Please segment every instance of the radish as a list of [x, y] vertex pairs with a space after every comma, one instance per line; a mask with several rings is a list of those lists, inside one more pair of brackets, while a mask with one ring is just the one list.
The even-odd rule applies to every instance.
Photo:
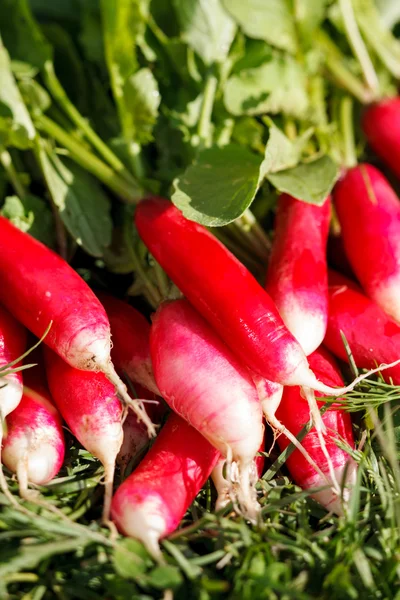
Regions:
[[116, 458], [121, 447], [123, 437], [122, 422], [122, 406], [116, 394], [114, 385], [109, 381], [103, 373], [79, 370], [72, 367], [50, 350], [46, 348], [45, 353], [47, 375], [50, 391], [55, 402], [64, 419], [74, 435], [82, 445], [86, 449], [103, 463], [105, 474], [105, 496], [102, 519], [106, 522], [109, 514]]
[[336, 185], [334, 199], [342, 230], [342, 235], [347, 255], [355, 273], [367, 295], [389, 314], [400, 321], [400, 200], [385, 178], [376, 168], [368, 164], [361, 164], [349, 170]]
[[102, 371], [115, 386], [121, 396], [125, 401], [147, 425], [150, 434], [154, 434], [155, 430], [140, 402], [133, 402], [127, 392], [126, 388], [116, 373], [110, 358], [110, 325], [105, 311], [100, 302], [84, 281], [79, 276], [63, 259], [28, 234], [19, 230], [4, 217], [0, 217], [0, 300], [18, 320], [40, 338], [52, 322], [52, 326], [45, 339], [45, 343], [56, 352], [73, 368], [91, 371]]
[[162, 395], [171, 408], [201, 433], [227, 459], [228, 475], [233, 460], [238, 466], [239, 482], [233, 491], [243, 513], [251, 519], [255, 519], [258, 509], [253, 481], [251, 477], [254, 459], [263, 437], [262, 411], [255, 386], [249, 373], [203, 319], [185, 299], [161, 304], [154, 317], [150, 340], [151, 353], [155, 378]]
[[[317, 470], [310, 465], [310, 461], [296, 449], [292, 453], [287, 460], [286, 464], [295, 482], [306, 491], [325, 486], [327, 488], [310, 494], [327, 509], [340, 515], [343, 514], [343, 503], [338, 494], [333, 492], [332, 488], [337, 482], [345, 488], [343, 494], [343, 501], [347, 503], [351, 492], [351, 486], [355, 484], [356, 474], [356, 464], [349, 454], [337, 446], [335, 440], [346, 441], [350, 448], [354, 448], [354, 444], [351, 420], [349, 414], [342, 410], [331, 408], [326, 411], [322, 417], [327, 430], [325, 437], [325, 445], [331, 461], [327, 461], [325, 454], [321, 448], [315, 430], [311, 430], [304, 438], [301, 443], [304, 450], [317, 466]], [[281, 422], [294, 436], [298, 435], [303, 427], [309, 421], [309, 413], [307, 404], [302, 397], [300, 388], [294, 387], [286, 387], [276, 415]], [[318, 377], [331, 386], [342, 386], [343, 382], [338, 368], [334, 360], [325, 349], [321, 348], [308, 357], [311, 367]], [[291, 440], [283, 433], [278, 438], [279, 447], [282, 451], [289, 445]], [[329, 472], [333, 465], [334, 473]], [[340, 487], [336, 491], [340, 493]]]
[[19, 363], [15, 362], [25, 352], [27, 339], [26, 332], [24, 328], [14, 319], [10, 313], [0, 306], [0, 487], [11, 503], [15, 503], [14, 497], [10, 493], [2, 469], [2, 454], [3, 432], [6, 417], [16, 408], [22, 399], [23, 389], [22, 375], [20, 371], [12, 372], [14, 369], [18, 369]]
[[37, 365], [25, 371], [24, 376], [24, 394], [20, 403], [7, 418], [7, 436], [4, 441], [3, 456], [3, 462], [9, 469], [17, 474], [20, 488], [20, 492], [23, 497], [28, 497], [28, 482], [39, 485], [46, 484], [57, 475], [63, 463], [65, 447], [61, 418], [52, 401], [46, 386], [44, 371]]
[[114, 364], [119, 372], [125, 372], [132, 381], [137, 382], [155, 394], [159, 394], [154, 378], [151, 362], [149, 342], [150, 332], [150, 325], [144, 316], [128, 304], [107, 294], [102, 293], [98, 296], [106, 311], [110, 323], [113, 343], [111, 355]]
[[[341, 275], [329, 271], [329, 315], [327, 332], [324, 343], [330, 351], [343, 360], [347, 361], [347, 353], [341, 335], [343, 333], [349, 345], [357, 366], [361, 368], [372, 368], [378, 363], [391, 363], [400, 357], [400, 325], [388, 315], [376, 304], [364, 295], [358, 286]], [[400, 385], [400, 364], [391, 368], [383, 370], [382, 374], [386, 380], [392, 379], [395, 385]]]
[[[330, 394], [343, 394], [344, 390], [336, 390], [318, 381], [310, 369], [302, 348], [285, 326], [271, 298], [242, 264], [210, 233], [202, 226], [186, 219], [170, 201], [159, 198], [152, 198], [140, 202], [137, 208], [135, 220], [139, 234], [151, 252], [173, 281], [247, 367], [262, 378], [286, 385], [299, 385]], [[314, 404], [314, 421], [319, 423]]]
[[160, 558], [159, 539], [173, 532], [178, 526], [185, 513], [208, 478], [220, 455], [218, 451], [199, 433], [176, 414], [171, 414], [152, 447], [138, 467], [117, 490], [112, 502], [111, 514], [118, 528], [123, 534], [137, 538], [142, 541], [151, 554]]
[[400, 97], [394, 97], [369, 106], [364, 113], [362, 120], [362, 127], [369, 143], [378, 156], [383, 159], [398, 177], [400, 177]]
[[266, 289], [275, 303], [283, 322], [302, 347], [307, 356], [320, 346], [325, 335], [327, 320], [327, 271], [326, 250], [330, 219], [330, 198], [328, 197], [322, 206], [315, 206], [296, 199], [285, 193], [279, 197], [276, 217], [275, 234], [266, 279]]
[[[228, 505], [230, 501], [230, 494], [231, 486], [230, 482], [226, 479], [225, 472], [228, 467], [226, 464], [226, 460], [222, 455], [218, 461], [211, 474], [212, 479], [217, 492], [216, 510], [220, 510]], [[252, 478], [258, 479], [262, 476], [265, 460], [264, 456], [260, 453], [255, 459], [253, 468], [255, 472], [252, 474]], [[233, 480], [238, 481], [239, 477], [238, 471], [236, 467], [236, 462], [232, 467], [232, 473], [231, 473]], [[259, 452], [264, 452], [265, 446], [265, 441], [263, 437], [259, 450]]]

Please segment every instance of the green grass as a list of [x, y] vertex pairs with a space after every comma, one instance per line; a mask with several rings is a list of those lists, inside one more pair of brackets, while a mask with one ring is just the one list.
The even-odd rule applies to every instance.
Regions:
[[[180, 529], [162, 543], [165, 565], [156, 565], [138, 541], [112, 536], [109, 530], [99, 526], [102, 501], [101, 468], [91, 455], [77, 446], [71, 437], [67, 462], [60, 476], [45, 488], [41, 488], [42, 496], [53, 510], [25, 502], [26, 514], [9, 505], [0, 494], [0, 598], [31, 600], [50, 599], [126, 599], [167, 598], [208, 600], [212, 598], [263, 599], [317, 599], [400, 598], [400, 472], [397, 446], [399, 389], [377, 381], [367, 380], [348, 396], [348, 408], [360, 411], [356, 414], [358, 447], [353, 454], [359, 465], [357, 482], [346, 516], [339, 518], [328, 514], [303, 491], [291, 483], [283, 465], [288, 453], [269, 458], [269, 465], [259, 486], [262, 517], [260, 526], [252, 526], [230, 512], [230, 508], [216, 515], [212, 511], [215, 494], [210, 484], [202, 491], [186, 515]], [[10, 488], [17, 498], [18, 490], [15, 481], [8, 478]], [[363, 417], [364, 411], [373, 429], [367, 429]], [[54, 506], [65, 515], [53, 513]]]

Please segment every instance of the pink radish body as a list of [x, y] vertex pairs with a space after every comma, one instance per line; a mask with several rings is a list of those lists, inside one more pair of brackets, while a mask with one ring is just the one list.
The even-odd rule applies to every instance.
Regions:
[[4, 441], [3, 454], [3, 462], [9, 469], [17, 474], [20, 485], [21, 492], [27, 491], [28, 481], [35, 484], [42, 485], [47, 483], [56, 476], [62, 466], [65, 450], [65, 445], [61, 418], [53, 403], [45, 383], [44, 374], [38, 365], [25, 371], [24, 378], [26, 387], [21, 401], [17, 408], [7, 417], [7, 436]]
[[267, 274], [266, 289], [274, 302], [286, 326], [302, 347], [307, 356], [320, 346], [325, 335], [327, 320], [327, 273], [326, 250], [330, 219], [330, 197], [320, 207], [300, 201], [287, 194], [283, 194], [279, 197], [276, 217], [275, 234]]
[[45, 343], [62, 357], [65, 362], [77, 369], [104, 372], [127, 403], [132, 407], [148, 426], [149, 432], [153, 433], [154, 429], [140, 403], [134, 402], [129, 398], [125, 387], [115, 372], [110, 355], [110, 325], [103, 306], [80, 276], [60, 257], [28, 234], [19, 230], [4, 217], [0, 217], [0, 300], [18, 320], [40, 338], [52, 321], [52, 325], [45, 339]]
[[347, 255], [355, 273], [367, 295], [389, 314], [400, 321], [400, 200], [385, 178], [376, 168], [367, 164], [362, 164], [348, 171], [340, 182], [336, 184], [334, 199], [342, 230], [342, 235]]
[[45, 353], [47, 377], [52, 396], [63, 417], [73, 434], [84, 447], [103, 463], [105, 471], [106, 496], [104, 504], [104, 516], [106, 520], [109, 513], [109, 503], [111, 499], [115, 462], [123, 440], [122, 420], [122, 407], [115, 391], [114, 385], [110, 383], [103, 373], [96, 373], [74, 369], [50, 350], [46, 348]]
[[197, 494], [206, 482], [219, 457], [219, 452], [199, 433], [176, 414], [171, 414], [152, 447], [138, 467], [118, 489], [113, 499], [111, 513], [119, 530], [124, 534], [140, 539], [153, 555], [159, 555], [158, 541], [175, 530]]
[[[357, 285], [337, 273], [329, 272], [329, 316], [327, 332], [324, 343], [333, 354], [347, 362], [347, 356], [340, 332], [342, 331], [348, 342], [357, 366], [361, 368], [372, 368], [381, 363], [391, 363], [400, 357], [400, 325], [388, 315], [376, 304], [364, 295]], [[391, 378], [396, 385], [400, 385], [400, 365], [382, 371], [383, 376], [388, 382]]]
[[171, 408], [207, 438], [231, 464], [232, 459], [237, 463], [239, 472], [238, 500], [246, 514], [250, 517], [256, 513], [258, 505], [254, 496], [250, 475], [255, 456], [263, 438], [262, 411], [255, 386], [249, 373], [203, 319], [186, 300], [177, 300], [160, 306], [154, 317], [150, 341], [152, 359], [155, 378], [162, 395]]
[[[14, 361], [24, 353], [26, 349], [27, 337], [25, 329], [16, 321], [10, 313], [0, 306], [0, 369], [4, 370], [5, 366]], [[21, 400], [23, 392], [22, 372], [15, 373], [10, 373], [0, 378], [0, 449], [3, 426], [2, 422], [18, 405]], [[20, 364], [15, 364], [12, 368], [18, 367]], [[0, 370], [0, 377], [2, 374]]]
[[97, 294], [105, 309], [110, 322], [112, 337], [112, 347], [111, 354], [113, 362], [119, 372], [125, 372], [132, 381], [137, 382], [155, 394], [159, 394], [154, 378], [151, 362], [149, 341], [150, 333], [150, 325], [144, 316], [130, 305], [107, 294]]
[[305, 355], [299, 344], [285, 326], [271, 298], [242, 264], [214, 237], [202, 226], [188, 220], [167, 200], [153, 198], [140, 202], [136, 212], [136, 225], [140, 235], [152, 254], [179, 288], [245, 365], [261, 377], [286, 385], [301, 385], [327, 392], [325, 386], [318, 381], [310, 369]]
[[[326, 486], [327, 488], [311, 495], [328, 510], [340, 514], [344, 513], [342, 503], [338, 495], [333, 492], [331, 487], [333, 483], [328, 462], [322, 450], [315, 430], [311, 430], [304, 438], [301, 443], [303, 448], [322, 472], [318, 473], [301, 453], [296, 448], [287, 460], [286, 464], [295, 482], [304, 489], [310, 489]], [[355, 484], [356, 472], [356, 464], [349, 454], [336, 446], [335, 439], [346, 442], [350, 447], [354, 449], [354, 442], [350, 415], [342, 410], [330, 409], [321, 416], [328, 432], [325, 436], [325, 443], [334, 471], [336, 481], [341, 485], [346, 474], [344, 485], [348, 486], [343, 495], [344, 502], [349, 499], [351, 486]], [[298, 435], [303, 427], [309, 420], [308, 406], [301, 394], [300, 387], [285, 388], [280, 406], [277, 412], [277, 417], [281, 422], [294, 436]], [[333, 359], [325, 349], [321, 348], [309, 357], [311, 367], [318, 377], [330, 386], [342, 386], [343, 382], [338, 368]], [[283, 450], [291, 443], [284, 433], [278, 437], [279, 449]]]
[[400, 97], [396, 97], [390, 99], [384, 100], [367, 108], [363, 116], [362, 123], [363, 130], [369, 143], [378, 156], [382, 158], [398, 177], [400, 177]]

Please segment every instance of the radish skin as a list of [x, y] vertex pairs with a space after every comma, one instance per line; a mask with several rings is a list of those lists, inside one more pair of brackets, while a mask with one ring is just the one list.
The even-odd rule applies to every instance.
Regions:
[[[378, 363], [392, 363], [400, 357], [400, 325], [376, 304], [364, 295], [359, 287], [353, 282], [335, 272], [329, 271], [329, 315], [327, 332], [324, 343], [329, 350], [339, 358], [347, 362], [347, 354], [341, 335], [343, 333], [349, 345], [355, 361], [359, 368], [373, 368]], [[382, 371], [382, 375], [386, 381], [392, 380], [395, 385], [400, 385], [400, 364]]]
[[302, 347], [307, 356], [319, 347], [324, 337], [327, 323], [327, 271], [326, 250], [330, 219], [330, 197], [327, 198], [322, 206], [315, 206], [296, 199], [286, 193], [279, 197], [276, 217], [275, 232], [266, 279], [266, 289], [274, 302], [286, 326]]
[[157, 558], [160, 558], [159, 539], [173, 532], [178, 526], [185, 513], [208, 478], [220, 455], [218, 451], [198, 432], [176, 414], [171, 414], [150, 450], [137, 468], [118, 489], [112, 501], [111, 515], [119, 530], [124, 534], [141, 540], [151, 554]]
[[365, 110], [362, 120], [362, 127], [365, 134], [370, 145], [376, 153], [393, 171], [400, 178], [400, 97], [394, 97], [372, 105]]
[[[330, 458], [330, 465], [325, 454], [322, 450], [315, 430], [311, 430], [304, 438], [301, 443], [303, 448], [319, 468], [319, 472], [312, 467], [309, 460], [296, 449], [292, 453], [287, 460], [286, 464], [294, 480], [301, 488], [306, 490], [325, 486], [326, 489], [310, 494], [314, 498], [328, 510], [334, 512], [339, 515], [343, 515], [343, 505], [348, 502], [351, 492], [351, 487], [355, 484], [357, 467], [355, 461], [343, 450], [336, 445], [335, 439], [346, 442], [350, 447], [354, 449], [354, 442], [350, 415], [343, 410], [333, 408], [327, 410], [322, 417], [327, 430], [325, 437], [325, 446]], [[301, 394], [300, 388], [294, 387], [286, 387], [276, 416], [281, 422], [294, 436], [298, 435], [303, 427], [309, 421], [309, 413], [307, 404]], [[342, 386], [343, 382], [338, 367], [332, 357], [325, 349], [321, 348], [308, 357], [312, 369], [323, 381], [332, 386]], [[283, 451], [291, 442], [283, 432], [278, 438], [279, 447]], [[338, 494], [333, 492], [336, 482], [344, 488], [342, 501]], [[332, 466], [334, 470], [333, 477], [331, 471]]]
[[28, 234], [21, 231], [13, 225], [5, 218], [0, 216], [0, 277], [2, 284], [0, 290], [0, 300], [18, 320], [37, 336], [41, 338], [51, 322], [51, 327], [44, 342], [71, 366], [75, 368], [90, 371], [102, 371], [114, 385], [123, 399], [147, 425], [150, 434], [154, 434], [155, 430], [140, 403], [132, 400], [127, 393], [126, 388], [116, 373], [110, 358], [110, 325], [104, 308], [91, 290], [76, 272], [59, 256]]
[[131, 380], [138, 383], [155, 394], [159, 394], [152, 370], [149, 341], [150, 333], [150, 324], [143, 315], [130, 305], [107, 294], [101, 292], [98, 296], [106, 311], [110, 323], [112, 336], [112, 345], [111, 356], [118, 373], [125, 372]]
[[17, 408], [12, 411], [7, 418], [7, 436], [4, 441], [3, 454], [3, 461], [7, 468], [17, 474], [20, 487], [20, 492], [23, 497], [28, 497], [28, 482], [39, 485], [44, 485], [54, 478], [61, 468], [64, 459], [65, 445], [61, 418], [53, 403], [44, 380], [44, 372], [38, 365], [25, 371], [24, 378], [25, 385], [23, 397]]
[[[244, 266], [211, 234], [204, 227], [186, 219], [173, 204], [166, 200], [154, 197], [140, 202], [136, 210], [135, 221], [139, 234], [151, 253], [186, 297], [249, 369], [263, 378], [286, 385], [301, 385], [320, 392], [341, 395], [344, 389], [336, 390], [318, 381], [310, 369], [302, 348], [285, 326], [271, 298]], [[315, 401], [309, 395], [317, 425], [321, 422], [315, 413]]]
[[356, 275], [367, 295], [391, 316], [400, 322], [400, 201], [393, 189], [383, 175], [374, 167], [368, 164], [361, 164], [348, 171], [341, 181], [337, 183], [334, 196], [337, 213], [340, 221], [346, 253]]
[[229, 467], [233, 459], [237, 465], [239, 473], [239, 484], [232, 493], [236, 493], [237, 501], [242, 512], [251, 519], [255, 520], [259, 508], [251, 475], [254, 458], [263, 439], [262, 411], [255, 386], [249, 373], [203, 319], [185, 299], [161, 304], [154, 317], [150, 340], [151, 353], [155, 378], [162, 395], [171, 408], [201, 433], [227, 459]]
[[108, 522], [116, 458], [121, 447], [123, 436], [122, 421], [122, 406], [116, 394], [114, 386], [103, 373], [98, 373], [74, 369], [46, 347], [45, 352], [47, 379], [52, 396], [60, 412], [73, 434], [83, 446], [87, 450], [100, 460], [104, 467], [105, 475], [105, 496], [103, 512], [103, 521]]

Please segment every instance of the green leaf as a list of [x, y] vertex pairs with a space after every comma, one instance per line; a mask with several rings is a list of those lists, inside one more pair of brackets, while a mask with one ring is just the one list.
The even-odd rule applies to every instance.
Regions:
[[255, 118], [247, 117], [243, 117], [236, 120], [234, 126], [232, 133], [232, 139], [239, 144], [249, 147], [257, 151], [263, 152], [264, 149], [263, 144], [263, 136], [265, 129]]
[[24, 79], [19, 83], [19, 88], [25, 103], [29, 108], [33, 115], [38, 116], [47, 111], [51, 104], [51, 100], [49, 95], [45, 89], [36, 81], [32, 79]]
[[8, 50], [12, 59], [24, 62], [41, 70], [47, 60], [51, 60], [52, 54], [50, 46], [44, 37], [33, 17], [27, 0], [0, 0], [0, 30], [4, 43]]
[[265, 157], [261, 167], [262, 174], [273, 173], [296, 166], [301, 156], [302, 144], [298, 139], [293, 142], [278, 128], [269, 120], [270, 129], [269, 130], [269, 138], [265, 150]]
[[281, 192], [285, 192], [305, 202], [321, 206], [332, 189], [339, 175], [339, 169], [337, 164], [332, 161], [328, 156], [323, 156], [312, 162], [301, 164], [290, 169], [283, 170], [277, 173], [271, 173], [267, 175], [267, 179]]
[[48, 246], [55, 247], [55, 238], [53, 216], [50, 208], [46, 202], [34, 195], [27, 195], [22, 198], [15, 196], [10, 196], [5, 198], [5, 202], [0, 212], [16, 226], [24, 232], [28, 232], [34, 237]]
[[182, 31], [182, 37], [187, 43], [202, 59], [207, 66], [215, 62], [222, 62], [227, 56], [236, 31], [236, 27], [233, 20], [223, 7], [220, 0], [173, 0], [174, 5]]
[[124, 96], [129, 112], [126, 113], [126, 130], [128, 137], [140, 144], [145, 144], [152, 140], [152, 131], [158, 116], [158, 109], [160, 102], [160, 96], [157, 83], [151, 71], [147, 68], [143, 68], [130, 77], [126, 82], [124, 89]]
[[163, 565], [157, 567], [150, 572], [147, 576], [147, 580], [150, 585], [158, 589], [167, 589], [165, 588], [175, 589], [179, 587], [183, 582], [183, 578], [177, 566], [169, 565]]
[[329, 0], [318, 0], [318, 2], [310, 2], [310, 0], [296, 0], [294, 7], [294, 13], [296, 24], [303, 46], [308, 48], [313, 46], [314, 42], [314, 34], [325, 19], [327, 15], [327, 9]]
[[172, 201], [183, 213], [187, 218], [208, 226], [223, 226], [233, 221], [244, 213], [253, 200], [258, 188], [260, 164], [263, 158], [252, 153], [244, 147], [234, 144], [221, 147], [213, 147], [200, 152], [194, 164], [188, 167], [184, 174], [174, 181], [174, 192], [172, 196]]
[[287, 55], [279, 56], [274, 55], [269, 61], [257, 68], [245, 70], [232, 76], [228, 81], [225, 88], [224, 101], [227, 110], [234, 115], [241, 115], [245, 114], [254, 115], [266, 113], [276, 113], [283, 112], [294, 117], [303, 118], [307, 112], [309, 104], [307, 92], [307, 80], [306, 75], [300, 64]]
[[[4, 135], [4, 131], [13, 129], [19, 143], [16, 143], [16, 137], [13, 142], [8, 139], [8, 142], [19, 147], [29, 147], [29, 140], [33, 140], [35, 133], [35, 129], [27, 109], [23, 101], [11, 70], [9, 58], [8, 54], [0, 39], [0, 79], [1, 83], [0, 88], [0, 144], [7, 145]], [[9, 138], [7, 134], [6, 138]]]
[[113, 556], [114, 567], [116, 571], [121, 577], [134, 579], [142, 574], [146, 571], [149, 562], [149, 558], [148, 554], [141, 543], [134, 539], [126, 539], [116, 545]]
[[400, 20], [400, 3], [396, 0], [377, 0], [376, 4], [382, 19], [384, 26], [391, 30]]
[[291, 52], [295, 52], [297, 47], [296, 32], [292, 9], [289, 0], [224, 0], [224, 6], [230, 13], [248, 36], [254, 38], [264, 40], [276, 47]]
[[71, 235], [84, 250], [93, 256], [102, 257], [105, 248], [111, 243], [112, 225], [110, 214], [110, 202], [97, 180], [70, 160], [59, 157], [51, 148], [46, 146], [42, 141], [40, 147], [40, 160], [47, 186], [54, 202], [59, 211], [60, 217]]

